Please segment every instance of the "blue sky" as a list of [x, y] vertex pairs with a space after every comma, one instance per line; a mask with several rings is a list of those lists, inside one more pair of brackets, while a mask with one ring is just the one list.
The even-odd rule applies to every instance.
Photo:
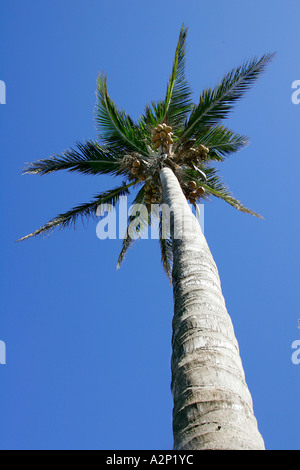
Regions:
[[228, 310], [232, 318], [259, 427], [268, 449], [299, 449], [299, 365], [291, 363], [292, 342], [299, 339], [299, 158], [299, 106], [292, 103], [292, 82], [300, 79], [299, 52], [299, 2], [295, 0], [260, 2], [175, 0], [159, 2], [75, 0], [27, 1], [15, 0], [1, 4], [0, 35], [1, 52], [0, 79], [6, 83], [6, 105], [0, 105], [1, 197], [1, 295], [0, 340], [6, 344], [6, 365], [0, 365], [0, 449], [172, 449], [170, 372], [172, 304], [172, 291], [162, 269], [157, 240], [139, 241], [129, 253], [120, 271], [115, 270], [121, 244], [119, 240], [99, 240], [96, 235], [96, 222], [92, 221], [85, 227], [78, 223], [77, 230], [56, 231], [51, 237], [28, 240], [20, 245], [14, 241], [60, 213], [81, 202], [88, 201], [97, 193], [115, 184], [111, 179], [63, 173], [44, 177], [21, 175], [24, 163], [59, 153], [76, 142], [97, 137], [93, 118], [97, 73], [107, 72], [109, 93], [117, 104], [136, 119], [150, 101], [163, 97], [181, 24], [189, 26], [186, 73], [197, 100], [202, 89], [215, 84], [226, 72], [250, 58], [275, 51], [277, 56], [264, 75], [238, 105], [228, 121], [229, 127], [250, 137], [250, 146], [221, 165], [222, 175], [232, 192], [247, 205], [263, 215], [264, 221], [239, 212], [221, 201], [214, 200], [205, 204], [205, 234], [218, 267]]

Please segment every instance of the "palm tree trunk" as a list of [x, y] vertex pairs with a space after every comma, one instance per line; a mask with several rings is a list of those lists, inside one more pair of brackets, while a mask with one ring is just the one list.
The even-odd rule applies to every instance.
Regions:
[[172, 275], [174, 302], [174, 309], [171, 364], [172, 372], [172, 391], [174, 402], [173, 417], [174, 449], [198, 450], [207, 449], [215, 450], [222, 449], [244, 450], [249, 449], [264, 449], [264, 442], [259, 432], [253, 410], [252, 399], [246, 383], [238, 346], [231, 320], [227, 312], [221, 289], [218, 271], [199, 224], [189, 208], [176, 177], [170, 168], [163, 168], [160, 172], [164, 201], [174, 211], [173, 228], [176, 229], [183, 213], [185, 214], [183, 231], [179, 238], [173, 240], [173, 268]]

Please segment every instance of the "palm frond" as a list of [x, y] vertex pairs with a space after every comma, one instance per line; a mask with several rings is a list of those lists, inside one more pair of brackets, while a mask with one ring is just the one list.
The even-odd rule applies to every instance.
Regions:
[[126, 254], [129, 248], [133, 245], [135, 240], [126, 234], [126, 236], [123, 240], [122, 244], [122, 248], [118, 258], [117, 265], [116, 267], [118, 271], [120, 268], [124, 260]]
[[188, 121], [185, 129], [180, 138], [180, 142], [195, 135], [196, 139], [202, 126], [214, 126], [221, 120], [227, 118], [229, 113], [235, 104], [249, 89], [265, 69], [268, 64], [273, 58], [275, 54], [265, 54], [259, 59], [255, 58], [234, 69], [223, 77], [220, 83], [213, 89], [209, 88], [203, 91], [198, 105], [195, 105]]
[[23, 172], [25, 174], [37, 174], [44, 175], [55, 171], [64, 170], [72, 172], [78, 172], [86, 174], [112, 174], [114, 175], [122, 173], [119, 169], [120, 161], [118, 153], [113, 150], [102, 147], [96, 142], [92, 141], [86, 141], [83, 143], [77, 143], [77, 148], [67, 150], [61, 155], [56, 155], [50, 158], [38, 160], [26, 166]]
[[204, 182], [198, 172], [190, 168], [182, 170], [188, 177], [188, 179], [192, 179], [196, 181], [204, 188], [206, 193], [203, 199], [205, 199], [210, 195], [217, 197], [223, 200], [240, 211], [250, 214], [259, 218], [264, 219], [261, 215], [246, 207], [238, 200], [232, 195], [228, 189], [224, 184], [220, 178], [218, 174], [217, 168], [207, 167], [204, 169], [206, 177], [206, 182]]
[[[117, 269], [120, 269], [122, 263], [128, 250], [135, 242], [135, 238], [130, 236], [130, 228], [137, 218], [140, 226], [140, 231], [141, 231], [148, 227], [151, 222], [151, 215], [147, 211], [147, 220], [143, 218], [141, 213], [138, 215], [134, 214], [134, 215], [130, 214], [128, 218], [128, 223], [125, 236], [123, 240], [122, 245], [121, 251], [118, 258], [117, 265]], [[144, 185], [139, 191], [133, 201], [132, 205], [142, 204], [144, 200]]]
[[183, 127], [188, 115], [192, 108], [191, 91], [185, 78], [185, 47], [187, 32], [187, 28], [182, 26], [179, 36], [174, 58], [171, 75], [168, 82], [165, 99], [156, 102], [152, 101], [151, 104], [146, 106], [142, 119], [150, 129], [154, 127], [159, 123], [165, 122], [172, 126], [173, 130], [178, 133]]
[[202, 128], [195, 143], [195, 146], [202, 144], [209, 148], [209, 152], [207, 156], [207, 160], [214, 160], [223, 161], [225, 156], [226, 157], [233, 153], [237, 152], [248, 145], [249, 141], [247, 136], [236, 133], [221, 124], [214, 125], [215, 126], [207, 128]]
[[162, 217], [163, 217], [162, 213], [160, 213], [159, 224], [159, 239], [161, 254], [161, 259], [163, 267], [164, 270], [169, 280], [170, 284], [172, 284], [172, 273], [173, 259], [172, 240], [170, 237], [166, 237], [163, 233], [162, 226], [163, 226]]
[[162, 100], [156, 102], [152, 101], [151, 103], [146, 105], [144, 114], [140, 119], [140, 121], [146, 129], [147, 127], [150, 134], [151, 129], [155, 127], [162, 119], [161, 117], [163, 114], [163, 107], [164, 105]]
[[128, 188], [136, 183], [124, 184], [111, 190], [106, 191], [95, 196], [91, 202], [81, 204], [64, 213], [60, 214], [35, 231], [21, 238], [16, 241], [23, 241], [31, 237], [33, 237], [47, 233], [51, 233], [56, 227], [63, 228], [73, 225], [74, 227], [79, 217], [82, 219], [84, 218], [95, 217], [97, 213], [97, 209], [100, 204], [106, 204], [115, 206], [119, 199], [119, 197], [129, 194]]
[[182, 26], [179, 37], [175, 53], [172, 71], [168, 84], [165, 100], [164, 99], [162, 110], [163, 114], [160, 119], [161, 122], [166, 122], [172, 126], [175, 132], [181, 129], [188, 115], [192, 108], [191, 91], [185, 77], [185, 47], [187, 32], [187, 28]]
[[219, 177], [217, 173], [218, 173], [216, 169], [212, 168], [207, 168], [206, 171], [207, 179], [206, 183], [201, 182], [201, 184], [204, 188], [207, 194], [210, 194], [223, 200], [235, 208], [242, 212], [250, 214], [259, 218], [264, 219], [261, 215], [246, 207], [237, 199], [232, 195], [228, 189], [224, 184]]
[[108, 94], [107, 89], [107, 83], [106, 76], [103, 74], [98, 76], [97, 89], [96, 122], [100, 136], [99, 136], [107, 146], [118, 151], [127, 152], [136, 151], [143, 155], [147, 155], [145, 136], [140, 127], [136, 125], [130, 117], [123, 110], [118, 110]]

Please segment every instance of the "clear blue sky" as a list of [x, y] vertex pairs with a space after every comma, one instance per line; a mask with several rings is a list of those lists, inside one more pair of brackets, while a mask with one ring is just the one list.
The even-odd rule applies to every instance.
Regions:
[[205, 205], [205, 234], [218, 267], [228, 310], [232, 318], [257, 419], [268, 449], [299, 449], [299, 366], [292, 363], [292, 342], [298, 339], [299, 297], [299, 107], [291, 102], [292, 82], [300, 79], [299, 52], [299, 1], [232, 1], [174, 0], [161, 2], [81, 0], [23, 1], [1, 2], [0, 36], [1, 54], [0, 77], [6, 84], [6, 105], [0, 105], [1, 199], [1, 292], [0, 339], [6, 343], [7, 363], [0, 366], [0, 449], [172, 449], [170, 376], [172, 292], [161, 266], [157, 240], [140, 241], [129, 253], [120, 272], [115, 267], [121, 244], [119, 240], [100, 241], [96, 236], [96, 221], [75, 230], [57, 231], [51, 237], [29, 240], [19, 245], [14, 241], [55, 216], [117, 182], [110, 179], [63, 173], [42, 177], [20, 175], [24, 163], [58, 153], [79, 141], [96, 137], [93, 115], [97, 73], [107, 72], [109, 92], [118, 106], [137, 118], [148, 101], [163, 98], [181, 23], [189, 27], [187, 51], [187, 75], [197, 100], [202, 88], [214, 85], [226, 72], [249, 58], [276, 51], [276, 59], [250, 92], [237, 106], [228, 123], [231, 128], [250, 137], [251, 145], [222, 164], [222, 175], [235, 196], [265, 217], [264, 221], [238, 212], [227, 204], [215, 200]]

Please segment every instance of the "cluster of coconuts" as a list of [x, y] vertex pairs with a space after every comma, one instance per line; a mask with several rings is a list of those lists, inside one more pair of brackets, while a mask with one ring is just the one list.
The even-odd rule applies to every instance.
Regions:
[[209, 152], [209, 149], [202, 144], [201, 143], [198, 147], [194, 148], [193, 147], [189, 148], [189, 149], [187, 153], [187, 158], [193, 160], [206, 160]]
[[205, 190], [202, 186], [198, 186], [197, 188], [197, 184], [195, 181], [191, 180], [191, 182], [190, 180], [186, 189], [185, 187], [185, 195], [188, 200], [191, 204], [195, 204], [197, 198], [198, 198], [204, 195], [205, 194]]
[[157, 190], [157, 186], [155, 182], [152, 179], [151, 181], [147, 181], [144, 188], [144, 200], [147, 205], [158, 203], [160, 198], [159, 191]]
[[196, 147], [193, 147], [193, 143], [195, 142], [195, 139], [192, 139], [189, 143], [190, 147], [180, 149], [178, 155], [178, 156], [174, 158], [180, 163], [189, 162], [194, 162], [196, 163], [201, 161], [205, 161], [209, 152], [208, 148], [202, 144]]
[[164, 152], [168, 150], [170, 145], [174, 143], [173, 138], [172, 127], [164, 123], [160, 124], [159, 124], [152, 130], [153, 134], [151, 140], [153, 144], [155, 149], [159, 149], [161, 147]]
[[132, 164], [130, 171], [132, 175], [141, 180], [145, 180], [145, 177], [141, 163], [139, 159], [135, 159]]

